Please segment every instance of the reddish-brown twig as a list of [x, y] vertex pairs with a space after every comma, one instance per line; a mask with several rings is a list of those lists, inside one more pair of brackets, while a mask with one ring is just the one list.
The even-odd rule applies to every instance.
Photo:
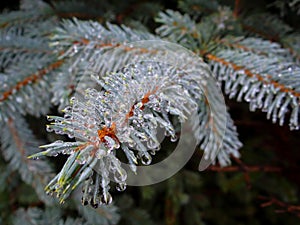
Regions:
[[[250, 165], [252, 166], [247, 166], [247, 172], [281, 172], [281, 168], [279, 167], [264, 165], [265, 166], [255, 165]], [[241, 167], [237, 166], [230, 166], [224, 167], [216, 166], [213, 166], [209, 167], [209, 170], [217, 172], [242, 172]]]
[[235, 0], [235, 2], [233, 16], [237, 18], [240, 14], [241, 6], [241, 0]]
[[271, 166], [267, 165], [263, 166], [257, 165], [247, 165], [240, 160], [240, 159], [233, 156], [230, 157], [239, 165], [235, 166], [222, 167], [216, 166], [211, 166], [210, 165], [209, 170], [219, 172], [243, 172], [244, 174], [245, 181], [247, 185], [248, 188], [251, 188], [250, 176], [249, 173], [252, 172], [280, 172], [283, 170], [279, 167]]
[[274, 197], [259, 196], [258, 198], [264, 201], [265, 202], [261, 204], [261, 207], [267, 207], [273, 205], [278, 207], [281, 209], [276, 209], [275, 212], [278, 213], [291, 213], [295, 215], [300, 218], [300, 206], [298, 205], [293, 205], [282, 201]]

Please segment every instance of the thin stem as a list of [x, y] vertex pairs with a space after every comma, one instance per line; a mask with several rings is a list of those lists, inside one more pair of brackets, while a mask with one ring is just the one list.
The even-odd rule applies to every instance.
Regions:
[[274, 197], [259, 196], [258, 198], [266, 202], [261, 204], [261, 207], [267, 207], [273, 205], [274, 205], [281, 208], [274, 211], [277, 213], [291, 213], [295, 215], [300, 218], [300, 206], [298, 205], [293, 205], [282, 201]]
[[239, 16], [241, 8], [241, 0], [235, 0], [235, 2], [233, 16], [236, 18]]

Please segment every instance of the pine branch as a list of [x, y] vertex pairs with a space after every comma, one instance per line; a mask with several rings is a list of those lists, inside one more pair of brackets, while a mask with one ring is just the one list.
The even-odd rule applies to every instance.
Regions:
[[54, 16], [53, 11], [47, 4], [42, 1], [38, 0], [29, 1], [23, 0], [24, 4], [21, 5], [21, 10], [4, 13], [2, 13], [2, 15], [0, 19], [0, 28], [5, 28], [17, 26], [26, 26], [26, 24], [33, 23], [37, 21], [43, 21], [48, 19], [48, 18]]
[[[217, 159], [219, 164], [223, 167], [227, 166], [231, 164], [230, 156], [233, 155], [238, 158], [240, 155], [239, 150], [242, 146], [242, 144], [239, 140], [237, 131], [232, 119], [231, 119], [230, 115], [227, 110], [226, 114], [226, 118], [227, 122], [225, 131], [222, 142], [222, 145], [218, 153], [216, 160], [212, 160], [214, 165]], [[198, 104], [200, 109], [198, 116], [200, 123], [198, 127], [196, 122], [194, 127], [196, 136], [198, 136], [200, 141], [200, 148], [206, 151], [214, 151], [213, 145], [208, 147], [208, 143], [213, 140], [211, 140], [210, 133], [212, 128], [210, 124], [211, 120], [208, 108], [209, 108], [206, 101]]]
[[25, 211], [22, 207], [15, 212], [15, 215], [13, 220], [13, 224], [17, 225], [22, 224], [30, 225], [35, 224], [57, 224], [58, 220], [61, 215], [59, 208], [53, 208], [47, 209], [44, 211], [38, 208], [30, 208], [26, 210]]
[[44, 58], [46, 54], [47, 55], [51, 55], [53, 54], [51, 50], [48, 45], [47, 40], [40, 38], [36, 37], [34, 38], [23, 35], [21, 32], [15, 32], [3, 30], [0, 30], [0, 64], [5, 70], [11, 65], [16, 64], [24, 60], [28, 62], [30, 60], [35, 61], [40, 58]]
[[156, 22], [160, 23], [164, 24], [163, 25], [156, 29], [156, 34], [157, 33], [162, 37], [166, 37], [171, 41], [179, 43], [182, 45], [186, 46], [188, 44], [192, 44], [195, 38], [201, 37], [200, 36], [200, 34], [198, 30], [195, 22], [186, 14], [183, 15], [178, 12], [172, 10], [168, 10], [165, 12], [160, 12], [156, 18], [155, 19]]
[[62, 218], [62, 214], [61, 210], [57, 207], [53, 208], [47, 208], [43, 210], [39, 208], [33, 207], [31, 207], [27, 209], [21, 208], [19, 209], [14, 213], [13, 222], [14, 225], [21, 225], [19, 224], [28, 225], [50, 225], [54, 224], [59, 225], [88, 225], [90, 224], [86, 222], [85, 223], [83, 219], [74, 219], [70, 217], [68, 217], [65, 219]]
[[[130, 50], [130, 47], [125, 44], [126, 43], [143, 40], [149, 40], [158, 39], [153, 35], [149, 33], [137, 31], [124, 26], [120, 27], [111, 24], [107, 24], [108, 29], [96, 22], [88, 22], [80, 21], [75, 19], [72, 21], [64, 21], [61, 28], [58, 28], [52, 37], [52, 46], [56, 47], [57, 51], [61, 52], [62, 51], [66, 53], [61, 56], [63, 58], [75, 58], [72, 67], [76, 67], [77, 63], [79, 63], [79, 59], [85, 62], [95, 62], [97, 57], [97, 61], [99, 60], [99, 56], [111, 49], [120, 46], [124, 46], [124, 50]], [[103, 61], [100, 60], [99, 64], [106, 60], [105, 58]], [[109, 71], [113, 71], [110, 68]]]
[[300, 34], [298, 33], [293, 33], [288, 35], [287, 35], [282, 38], [281, 41], [282, 45], [286, 47], [294, 57], [295, 58], [297, 63], [299, 64], [300, 60]]
[[219, 46], [217, 47], [222, 50], [222, 46], [226, 47], [226, 48], [235, 50], [239, 50], [242, 52], [251, 52], [260, 55], [272, 57], [275, 57], [279, 59], [284, 61], [293, 62], [293, 57], [287, 49], [281, 47], [280, 44], [259, 38], [250, 37], [246, 38], [247, 37], [240, 37], [236, 38], [234, 37], [228, 36], [224, 38], [219, 40], [217, 38], [216, 42], [217, 42]]
[[[291, 62], [292, 58], [288, 51], [282, 48], [277, 44], [257, 39], [246, 38], [239, 41], [233, 41], [228, 37], [220, 40], [218, 32], [208, 30], [211, 36], [205, 40], [192, 35], [196, 24], [190, 19], [180, 24], [173, 22], [179, 20], [183, 20], [183, 16], [172, 11], [167, 15], [162, 13], [158, 21], [164, 24], [156, 31], [161, 35], [186, 46], [200, 52], [209, 62], [213, 71], [219, 80], [225, 83], [225, 93], [230, 95], [231, 99], [239, 93], [236, 100], [241, 101], [243, 96], [246, 101], [250, 102], [250, 110], [254, 111], [257, 107], [267, 112], [267, 118], [272, 117], [272, 121], [276, 122], [278, 118], [281, 125], [284, 123], [284, 116], [291, 107], [290, 129], [298, 129], [298, 115], [299, 107], [297, 103], [299, 101], [298, 80], [300, 68]], [[179, 30], [185, 30], [185, 40], [190, 40], [183, 42], [176, 32]], [[230, 48], [233, 50], [223, 50], [222, 45]], [[201, 47], [197, 50], [194, 48], [204, 44], [205, 48]], [[214, 50], [210, 46], [216, 46]], [[203, 32], [199, 31], [200, 37]], [[263, 90], [259, 95], [259, 90]], [[218, 43], [217, 46], [214, 42]]]
[[[84, 186], [83, 203], [89, 203], [96, 207], [100, 204], [109, 204], [111, 199], [108, 175], [112, 174], [116, 183], [119, 185], [118, 189], [124, 190], [126, 186], [126, 173], [114, 153], [114, 149], [122, 149], [130, 163], [131, 169], [135, 172], [138, 157], [144, 165], [150, 165], [152, 158], [150, 153], [159, 150], [160, 145], [156, 136], [156, 128], [160, 124], [171, 137], [172, 142], [177, 140], [175, 126], [169, 119], [168, 113], [184, 122], [190, 114], [189, 107], [203, 101], [201, 88], [198, 86], [203, 78], [199, 74], [199, 68], [196, 73], [192, 68], [192, 62], [185, 58], [187, 64], [191, 68], [186, 73], [177, 69], [169, 69], [168, 65], [150, 62], [142, 62], [126, 67], [120, 72], [108, 74], [95, 80], [103, 90], [98, 92], [94, 89], [87, 89], [83, 102], [73, 97], [70, 107], [65, 108], [65, 117], [50, 116], [49, 119], [55, 121], [48, 126], [48, 131], [52, 130], [59, 134], [67, 134], [70, 138], [74, 137], [81, 141], [71, 143], [58, 141], [48, 145], [41, 146], [47, 150], [31, 157], [38, 157], [44, 155], [52, 156], [61, 153], [70, 155], [62, 170], [49, 184], [46, 189], [50, 193], [56, 192], [62, 203], [78, 185], [88, 179]], [[208, 102], [210, 102], [210, 111], [201, 111], [209, 106], [203, 105], [200, 109], [199, 119], [205, 133], [194, 132], [197, 140], [201, 141], [206, 157], [213, 160], [218, 150], [222, 131], [222, 115], [223, 109], [215, 92], [208, 91]], [[231, 139], [231, 146], [238, 147], [240, 143], [235, 139]], [[209, 73], [207, 66], [202, 66], [203, 73]], [[204, 89], [211, 90], [211, 86], [207, 85]], [[99, 168], [97, 175], [92, 171]], [[231, 129], [229, 134], [237, 135]], [[98, 179], [101, 185], [96, 185]], [[97, 125], [90, 123], [94, 120]], [[112, 170], [111, 164], [115, 165]], [[148, 74], [142, 77], [141, 74]]]
[[[299, 97], [300, 96], [298, 83], [300, 68], [292, 63], [281, 63], [275, 58], [270, 58], [249, 53], [239, 53], [236, 51], [226, 50], [218, 52], [216, 55], [210, 54], [206, 54], [206, 58], [209, 60], [214, 72], [217, 76], [218, 80], [225, 82], [225, 93], [229, 94], [230, 98], [237, 96], [237, 100], [241, 101], [243, 97], [246, 101], [250, 103], [250, 110], [254, 111], [255, 109], [260, 108], [267, 113], [268, 120], [272, 115], [272, 120], [275, 124], [278, 118], [281, 126], [284, 122], [284, 117], [290, 107], [291, 113], [289, 125], [291, 129], [298, 129], [299, 125], [298, 123]], [[247, 63], [251, 61], [251, 64]], [[238, 87], [241, 85], [241, 89]]]
[[[68, 99], [72, 94], [79, 81], [83, 82], [81, 78], [89, 69], [92, 74], [95, 71], [100, 74], [104, 74], [111, 71], [115, 71], [121, 64], [125, 65], [131, 56], [140, 52], [140, 54], [154, 54], [146, 48], [141, 48], [139, 49], [133, 48], [126, 44], [135, 41], [151, 39], [158, 39], [149, 33], [136, 31], [124, 26], [120, 27], [109, 24], [107, 29], [98, 23], [89, 21], [80, 21], [75, 19], [72, 21], [64, 21], [61, 28], [58, 28], [51, 39], [51, 45], [56, 48], [57, 52], [62, 53], [60, 59], [64, 59], [64, 67], [63, 71], [68, 71], [60, 74], [56, 78], [52, 90], [54, 94], [52, 101], [57, 104], [62, 108], [68, 104]], [[117, 47], [123, 49], [123, 52], [118, 52], [118, 56], [104, 54]], [[106, 63], [115, 57], [118, 57], [118, 64], [112, 63]], [[69, 81], [68, 84], [59, 79], [65, 79]]]
[[[55, 119], [54, 123], [48, 126], [48, 130], [53, 130], [60, 134], [65, 132], [71, 137], [75, 136], [85, 142], [65, 143], [55, 143], [44, 146], [47, 150], [41, 153], [34, 155], [33, 157], [44, 155], [55, 155], [61, 152], [71, 154], [62, 170], [50, 183], [46, 188], [48, 192], [57, 192], [61, 202], [65, 200], [71, 192], [74, 189], [88, 177], [94, 177], [90, 180], [97, 179], [97, 175], [93, 175], [93, 166], [100, 166], [105, 167], [106, 162], [97, 155], [97, 150], [100, 146], [99, 143], [111, 144], [117, 146], [121, 144], [119, 139], [116, 133], [119, 126], [113, 123], [109, 123], [97, 131], [88, 131], [97, 135], [90, 140], [85, 138], [83, 133], [76, 131], [77, 128], [85, 130], [80, 124], [74, 131], [74, 122], [70, 123], [62, 118], [56, 117], [50, 117], [50, 119]], [[150, 51], [146, 48], [141, 48], [137, 49], [129, 47], [122, 42], [137, 40], [144, 37], [153, 37], [147, 33], [138, 33], [125, 27], [121, 28], [108, 24], [109, 30], [96, 23], [74, 20], [73, 22], [65, 21], [52, 38], [54, 44], [58, 47], [57, 51], [64, 52], [60, 58], [66, 61], [70, 64], [69, 71], [77, 69], [80, 64], [78, 58], [85, 62], [97, 57], [97, 66], [93, 66], [93, 71], [99, 71], [104, 64], [107, 66], [106, 58], [102, 57], [99, 61], [99, 55], [103, 56], [104, 52], [111, 48], [120, 47], [124, 50], [124, 57], [121, 57], [125, 64], [130, 54], [159, 54], [155, 49]], [[218, 145], [212, 143], [218, 142], [217, 135], [212, 133], [219, 133], [220, 127], [213, 127], [217, 123], [211, 122], [219, 118], [212, 119], [208, 116], [206, 122], [202, 122], [202, 130], [206, 130], [206, 140], [204, 133], [197, 135], [200, 142], [203, 141], [202, 146], [208, 158], [214, 158]], [[233, 152], [237, 156], [239, 155], [237, 150], [241, 145], [236, 137], [237, 135], [232, 123], [229, 123], [228, 138], [230, 149], [223, 151], [219, 158], [223, 165], [229, 164], [228, 154]], [[108, 77], [104, 84], [101, 80], [97, 81], [103, 88], [111, 93], [116, 92], [115, 86], [122, 89], [128, 86], [126, 79], [124, 79], [125, 84], [119, 85], [120, 80], [116, 77], [112, 79]], [[110, 203], [111, 196], [108, 192], [109, 186], [104, 182], [106, 186], [102, 186], [103, 199], [96, 198], [90, 200], [89, 194], [82, 200], [97, 206], [99, 202]], [[128, 111], [123, 118], [116, 116], [121, 122], [121, 127], [124, 122], [128, 122], [135, 113], [135, 104], [129, 102], [126, 106]], [[136, 158], [128, 148], [122, 145], [123, 150], [127, 156], [132, 168], [135, 168]], [[142, 144], [138, 143], [140, 156], [147, 159], [145, 163], [151, 162], [151, 157]], [[149, 102], [149, 95], [156, 94], [156, 91], [151, 90], [138, 98], [145, 104]], [[170, 112], [181, 117], [181, 120], [185, 118], [183, 109], [178, 110], [174, 108]], [[167, 115], [162, 117], [155, 115], [156, 122], [166, 126], [166, 121]], [[165, 128], [175, 140], [175, 130], [170, 124]], [[128, 90], [117, 90], [116, 96], [121, 92], [126, 93], [130, 93], [140, 88], [133, 87]], [[154, 133], [146, 131], [146, 137], [150, 134], [153, 144], [150, 145], [157, 146]], [[189, 91], [193, 91], [194, 98], [203, 93], [197, 88], [194, 90], [189, 87]], [[90, 187], [87, 185], [85, 189], [94, 191], [97, 197], [99, 192], [98, 187]], [[124, 142], [136, 142], [137, 138], [126, 137]], [[204, 120], [204, 116], [209, 114], [207, 110], [198, 116]], [[119, 168], [118, 161], [114, 158], [118, 171], [122, 174], [122, 168]], [[103, 173], [100, 179], [106, 179], [105, 170], [102, 169]], [[91, 107], [88, 105], [82, 105], [77, 102], [75, 104], [81, 107]], [[118, 82], [111, 86], [106, 86], [114, 80]], [[180, 106], [180, 102], [176, 100], [176, 108]], [[99, 109], [107, 107], [101, 103]], [[112, 64], [115, 68], [119, 69], [119, 65]], [[100, 143], [96, 140], [98, 135], [100, 139]], [[114, 70], [111, 66], [107, 70]], [[111, 42], [111, 38], [114, 38], [114, 43]], [[113, 54], [107, 57], [114, 58]], [[133, 95], [139, 96], [140, 92]], [[136, 135], [141, 135], [139, 130]], [[98, 162], [93, 157], [99, 158]], [[118, 111], [121, 103], [118, 103]], [[91, 162], [92, 166], [86, 166]], [[117, 75], [123, 77], [123, 74]], [[156, 90], [157, 86], [152, 88]], [[87, 111], [93, 112], [93, 109]], [[98, 120], [99, 116], [94, 118]], [[113, 157], [108, 154], [107, 157]], [[142, 79], [138, 77], [134, 79]], [[100, 104], [96, 102], [92, 104]], [[132, 108], [128, 108], [131, 104]], [[120, 185], [124, 185], [121, 181]], [[137, 107], [141, 109], [144, 107]], [[69, 113], [67, 109], [65, 112]]]
[[165, 12], [160, 12], [156, 18], [156, 22], [163, 24], [156, 29], [156, 33], [163, 38], [166, 38], [171, 41], [176, 42], [186, 47], [195, 52], [202, 50], [208, 51], [211, 48], [215, 48], [215, 43], [212, 43], [212, 41], [223, 36], [232, 33], [237, 34], [241, 33], [239, 25], [236, 20], [232, 15], [230, 8], [222, 7], [217, 12], [203, 18], [202, 22], [197, 23], [188, 16], [188, 14], [183, 15], [176, 11], [168, 10]]
[[[0, 43], [0, 64], [3, 69], [4, 73], [0, 75], [1, 82], [0, 97], [0, 120], [6, 120], [15, 112], [23, 114], [28, 113], [35, 115], [45, 114], [50, 106], [50, 83], [47, 75], [51, 74], [51, 70], [57, 69], [61, 63], [60, 61], [54, 62], [56, 57], [48, 46], [48, 41], [44, 35], [50, 32], [55, 24], [54, 17], [49, 18], [47, 14], [52, 15], [50, 8], [44, 3], [38, 0], [29, 2], [25, 0], [21, 6], [21, 10], [7, 13], [1, 17], [4, 25], [0, 31], [1, 36]], [[28, 16], [28, 19], [33, 20], [29, 24], [24, 15]], [[40, 94], [39, 98], [35, 97]]]
[[[128, 74], [120, 69], [130, 61], [132, 57], [147, 59], [147, 56], [160, 55], [160, 51], [146, 47], [135, 48], [129, 43], [135, 41], [165, 38], [181, 44], [191, 49], [197, 54], [203, 55], [210, 64], [220, 82], [224, 82], [225, 92], [231, 96], [249, 101], [251, 110], [259, 108], [275, 121], [279, 119], [282, 125], [286, 113], [290, 115], [290, 129], [298, 129], [300, 89], [300, 68], [292, 63], [292, 60], [299, 62], [299, 37], [295, 34], [288, 35], [289, 30], [278, 24], [283, 33], [278, 33], [277, 28], [270, 32], [272, 37], [288, 49], [283, 49], [277, 44], [257, 38], [230, 38], [228, 34], [238, 35], [240, 23], [236, 19], [240, 14], [237, 0], [234, 12], [228, 9], [220, 8], [216, 1], [189, 0], [180, 2], [181, 8], [193, 16], [182, 15], [174, 11], [159, 14], [161, 21], [164, 25], [158, 29], [160, 37], [123, 26], [117, 26], [110, 24], [103, 26], [96, 22], [74, 20], [64, 20], [60, 25], [56, 16], [69, 18], [73, 16], [109, 21], [128, 22], [127, 17], [130, 13], [134, 19], [146, 20], [150, 17], [144, 13], [150, 5], [144, 4], [140, 14], [130, 12], [133, 8], [142, 6], [120, 1], [116, 7], [110, 1], [107, 7], [102, 3], [100, 10], [80, 1], [67, 1], [49, 6], [38, 0], [22, 0], [21, 11], [2, 14], [0, 21], [0, 65], [4, 71], [0, 76], [0, 111], [1, 151], [8, 164], [8, 171], [17, 170], [25, 182], [35, 188], [41, 200], [36, 206], [41, 206], [42, 201], [52, 204], [44, 194], [43, 188], [52, 172], [49, 164], [44, 161], [33, 161], [26, 158], [29, 153], [35, 157], [67, 154], [68, 158], [60, 172], [52, 179], [46, 188], [47, 193], [56, 195], [63, 203], [75, 188], [82, 187], [82, 202], [95, 208], [77, 206], [78, 211], [85, 219], [72, 218], [62, 214], [58, 207], [53, 209], [46, 208], [42, 210], [37, 208], [19, 209], [14, 215], [14, 224], [57, 224], [61, 225], [82, 224], [88, 225], [101, 224], [117, 224], [120, 219], [116, 206], [107, 206], [112, 200], [108, 175], [112, 175], [115, 179], [117, 191], [126, 189], [126, 173], [120, 165], [119, 157], [116, 152], [123, 152], [134, 173], [139, 160], [144, 165], [151, 163], [152, 156], [160, 147], [156, 135], [156, 126], [162, 126], [174, 142], [178, 138], [178, 123], [186, 120], [190, 115], [184, 104], [197, 105], [198, 118], [192, 130], [204, 151], [207, 158], [213, 159], [220, 141], [220, 112], [225, 113], [214, 105], [210, 112], [208, 102], [201, 88], [195, 86], [192, 80], [200, 78], [193, 75], [192, 79], [162, 73], [147, 80], [140, 75]], [[212, 170], [225, 171], [242, 171], [249, 185], [249, 172], [280, 172], [280, 168], [249, 166], [237, 159], [241, 145], [233, 122], [227, 111], [227, 125], [222, 148], [216, 157], [221, 166], [229, 166], [231, 154], [238, 165], [224, 168], [212, 166]], [[33, 145], [39, 145], [21, 114], [41, 115], [46, 113], [51, 105], [50, 102], [64, 109], [64, 116], [48, 116], [52, 121], [47, 127], [47, 131], [54, 131], [58, 134], [65, 134], [72, 138], [76, 137], [76, 142], [58, 141], [40, 147], [45, 151], [37, 153]], [[92, 81], [98, 84], [98, 89], [79, 89], [86, 94], [86, 99], [74, 98], [68, 99], [78, 90], [78, 85], [88, 73], [101, 76]], [[128, 224], [138, 223], [148, 219], [148, 214], [141, 210], [133, 210], [125, 217], [144, 217], [127, 219]], [[176, 202], [168, 199], [170, 223], [175, 223]], [[143, 70], [140, 74], [155, 74], [142, 65], [136, 63], [135, 68]], [[278, 201], [273, 200], [265, 204], [277, 204], [284, 207], [288, 206]], [[196, 72], [210, 73], [205, 65]], [[0, 184], [9, 175], [1, 173]], [[285, 211], [297, 211], [298, 207], [292, 206]], [[189, 69], [192, 64], [189, 59], [185, 59]], [[46, 36], [51, 36], [50, 44], [53, 48], [48, 47], [49, 41]], [[162, 71], [170, 71], [165, 64]]]
[[[50, 106], [50, 95], [49, 79], [54, 70], [58, 69], [62, 64], [63, 60], [54, 61], [54, 59], [46, 55], [45, 57], [37, 60], [29, 66], [25, 60], [14, 67], [7, 69], [6, 74], [0, 74], [0, 76], [3, 80], [3, 89], [1, 90], [0, 101], [0, 106], [1, 110], [0, 117], [1, 120], [5, 120], [13, 114], [13, 112], [17, 112], [22, 114], [27, 113], [34, 115], [46, 114]], [[42, 64], [44, 68], [39, 69]], [[39, 94], [38, 99], [35, 95]]]
[[[235, 35], [241, 35], [241, 26], [247, 34], [250, 33], [267, 39], [272, 42], [277, 42], [289, 51], [294, 58], [294, 61], [299, 62], [300, 57], [299, 42], [299, 37], [298, 33], [290, 33], [293, 29], [271, 14], [255, 14], [248, 17], [241, 18], [241, 21], [231, 18], [231, 16], [236, 14], [225, 8], [220, 10], [215, 10], [213, 14], [204, 18], [200, 23], [196, 24], [193, 20], [189, 21], [185, 20], [185, 23], [182, 23], [184, 17], [177, 12], [171, 11], [172, 15], [168, 12], [171, 10], [167, 10], [168, 14], [160, 13], [156, 21], [165, 24], [157, 29], [157, 33], [161, 36], [177, 42], [193, 50], [195, 46], [202, 50], [209, 51], [202, 46], [213, 39], [216, 40], [224, 35], [221, 30], [217, 31], [217, 29], [225, 25], [225, 35], [232, 33]], [[181, 42], [180, 39], [176, 38], [177, 36], [181, 37], [184, 32], [185, 40], [190, 40], [187, 42]], [[179, 23], [175, 23], [171, 24], [167, 21], [176, 20], [182, 21]], [[190, 28], [196, 26], [198, 34], [197, 34]], [[180, 28], [183, 31], [180, 36], [176, 30]], [[209, 38], [199, 38], [206, 35]], [[209, 26], [204, 25], [209, 22]], [[197, 44], [195, 40], [201, 42]], [[169, 31], [170, 35], [165, 32]], [[239, 4], [237, 0], [235, 4]], [[174, 31], [175, 35], [170, 31]], [[194, 41], [190, 41], [194, 37]], [[201, 32], [202, 28], [204, 32]], [[225, 19], [225, 21], [221, 21]], [[266, 45], [265, 41], [264, 45]]]
[[223, 167], [227, 166], [231, 164], [230, 156], [235, 156], [233, 157], [239, 158], [240, 156], [239, 150], [242, 146], [242, 144], [238, 138], [238, 134], [235, 126], [232, 119], [231, 118], [229, 113], [227, 111], [227, 124], [221, 149], [217, 156], [219, 164]]
[[48, 204], [52, 204], [53, 202], [49, 197], [45, 195], [44, 189], [44, 185], [48, 182], [52, 172], [49, 164], [44, 161], [32, 161], [27, 159], [28, 155], [36, 153], [39, 150], [35, 147], [38, 146], [40, 142], [34, 137], [31, 131], [23, 118], [19, 116], [15, 115], [14, 120], [9, 117], [7, 123], [1, 122], [1, 148], [4, 159], [9, 162], [9, 166], [10, 166], [12, 170], [17, 170], [20, 174], [23, 181], [33, 186], [36, 192], [41, 200]]
[[284, 23], [278, 18], [274, 15], [265, 13], [259, 14], [253, 14], [243, 19], [241, 23], [244, 30], [262, 37], [271, 41], [280, 43], [283, 47], [289, 50], [291, 54], [295, 57], [295, 58], [298, 63], [300, 58], [299, 43], [299, 34], [295, 32], [291, 32], [294, 30], [290, 26]]
[[40, 20], [44, 20], [48, 19], [49, 16], [52, 16], [52, 13], [46, 14], [40, 14], [40, 11], [31, 11], [31, 13], [30, 13], [27, 11], [21, 12], [23, 11], [14, 11], [16, 12], [12, 12], [2, 15], [0, 22], [0, 28], [5, 28], [12, 27], [18, 25], [23, 25], [23, 23], [29, 23], [36, 22]]

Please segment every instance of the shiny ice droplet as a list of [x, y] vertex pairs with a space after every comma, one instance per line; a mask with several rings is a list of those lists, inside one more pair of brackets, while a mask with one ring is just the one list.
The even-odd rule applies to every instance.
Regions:
[[145, 153], [141, 156], [141, 160], [142, 164], [146, 165], [150, 165], [152, 161], [152, 158], [149, 153]]
[[21, 103], [23, 102], [23, 99], [22, 98], [18, 96], [17, 98], [16, 96], [16, 102]]
[[124, 182], [127, 178], [127, 174], [125, 170], [122, 168], [117, 168], [119, 169], [115, 170], [114, 175], [114, 180], [119, 183], [120, 183]]
[[176, 142], [178, 139], [177, 135], [173, 135], [172, 137], [171, 135], [171, 139], [170, 137], [171, 142]]
[[47, 116], [47, 120], [49, 121], [53, 121], [54, 120], [51, 116]]
[[124, 191], [126, 188], [126, 183], [118, 183], [116, 186], [116, 190], [122, 192], [120, 191]]
[[53, 132], [53, 128], [51, 128], [48, 124], [46, 127], [46, 131], [49, 132]]
[[156, 153], [156, 151], [155, 150], [151, 150], [149, 151], [151, 155], [155, 155]]
[[107, 205], [112, 203], [112, 197], [110, 193], [108, 192], [107, 192], [103, 194], [101, 198], [101, 201], [102, 203]]

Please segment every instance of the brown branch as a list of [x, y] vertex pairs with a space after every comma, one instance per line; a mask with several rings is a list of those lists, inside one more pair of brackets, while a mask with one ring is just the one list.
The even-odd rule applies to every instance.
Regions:
[[248, 188], [251, 188], [251, 184], [249, 172], [249, 167], [245, 164], [238, 158], [233, 156], [232, 154], [231, 156], [234, 160], [239, 166], [244, 174], [244, 178]]
[[259, 196], [258, 198], [264, 201], [265, 202], [261, 204], [261, 207], [267, 207], [273, 205], [278, 207], [281, 208], [274, 211], [277, 213], [291, 213], [295, 215], [300, 218], [300, 205], [293, 205], [282, 201], [277, 199], [278, 198], [273, 197]]
[[223, 39], [220, 39], [215, 41], [219, 44], [222, 44], [228, 47], [233, 48], [237, 48], [242, 50], [245, 51], [253, 52], [253, 50], [248, 47], [238, 44], [233, 43], [229, 43], [229, 42]]
[[233, 12], [233, 16], [236, 18], [238, 18], [239, 14], [240, 16], [241, 6], [241, 0], [235, 0], [234, 11]]
[[[274, 166], [262, 165], [264, 166], [256, 165], [247, 165], [246, 170], [248, 172], [271, 172], [278, 173], [282, 171], [282, 168]], [[240, 166], [229, 166], [225, 167], [215, 166], [210, 166], [208, 169], [208, 170], [216, 172], [243, 172], [243, 171]]]
[[[228, 67], [230, 67], [234, 70], [236, 71], [243, 70], [246, 76], [247, 75], [249, 77], [255, 77], [261, 82], [265, 84], [272, 84], [275, 88], [279, 88], [280, 91], [283, 92], [289, 93], [294, 96], [296, 97], [300, 97], [300, 93], [276, 81], [272, 80], [272, 79], [271, 75], [266, 75], [266, 78], [259, 74], [254, 73], [250, 70], [243, 66], [240, 66], [234, 63], [230, 62], [211, 54], [207, 53], [208, 54], [204, 54], [204, 57], [208, 59], [216, 62]], [[267, 77], [270, 80], [266, 80]]]
[[241, 172], [244, 174], [244, 178], [248, 188], [251, 188], [251, 184], [250, 177], [249, 173], [258, 172], [269, 172], [278, 173], [282, 171], [282, 168], [278, 167], [265, 165], [266, 166], [254, 165], [247, 165], [238, 158], [237, 158], [232, 155], [231, 154], [231, 158], [239, 165], [237, 166], [230, 166], [226, 167], [212, 166], [209, 167], [208, 170], [218, 172]]
[[16, 144], [17, 148], [19, 151], [22, 157], [22, 161], [26, 161], [28, 160], [26, 156], [25, 158], [25, 153], [24, 144], [22, 140], [20, 138], [17, 130], [15, 126], [14, 127], [14, 122], [10, 117], [8, 120], [8, 129], [9, 129], [15, 144]]
[[165, 200], [165, 211], [164, 209], [165, 217], [165, 221], [167, 225], [172, 225], [176, 224], [176, 213], [174, 209], [174, 201], [173, 203], [172, 198], [168, 197]]
[[255, 50], [240, 44], [233, 43], [229, 43], [229, 42], [223, 39], [219, 40], [216, 40], [216, 43], [221, 44], [230, 48], [237, 49], [241, 49], [242, 51], [249, 52], [254, 52], [259, 55], [267, 56], [267, 53], [265, 52]]
[[[118, 47], [122, 47], [124, 51], [130, 52], [129, 51], [139, 50], [139, 53], [148, 53], [155, 54], [159, 51], [157, 50], [150, 50], [146, 48], [139, 47], [139, 48], [130, 47], [120, 43], [113, 44], [111, 43], [100, 43], [94, 46], [97, 48], [101, 48], [110, 47], [114, 48]], [[79, 41], [74, 41], [73, 44], [83, 45], [87, 45], [92, 41], [88, 39], [83, 38]], [[92, 40], [96, 42], [98, 41], [99, 43], [99, 40]]]

